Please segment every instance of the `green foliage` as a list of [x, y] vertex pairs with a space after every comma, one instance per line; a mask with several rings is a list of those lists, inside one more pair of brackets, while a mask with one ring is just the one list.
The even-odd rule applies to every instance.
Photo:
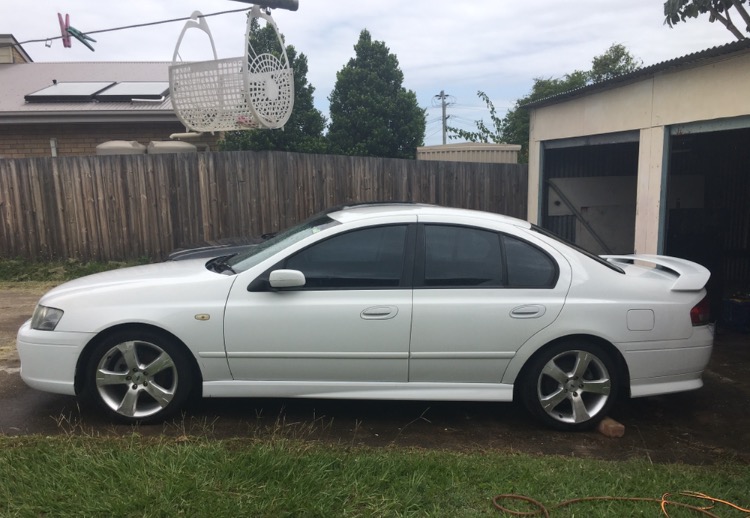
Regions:
[[529, 111], [525, 108], [526, 104], [543, 99], [585, 86], [588, 80], [588, 73], [576, 71], [571, 74], [567, 74], [561, 78], [536, 78], [530, 94], [517, 100], [514, 105], [506, 114], [502, 121], [501, 130], [503, 139], [508, 143], [519, 144], [523, 147], [519, 155], [519, 162], [528, 162], [528, 145], [530, 129]]
[[[287, 45], [286, 50], [289, 61], [294, 73], [294, 106], [290, 117], [282, 130], [265, 130], [261, 129], [227, 132], [219, 144], [219, 150], [273, 150], [309, 153], [326, 153], [326, 143], [323, 135], [326, 121], [321, 112], [314, 107], [313, 95], [315, 88], [307, 81], [308, 65], [307, 57], [302, 53], [298, 54], [293, 46]], [[267, 52], [278, 54], [279, 44], [273, 27], [266, 25], [261, 28], [256, 19], [251, 26], [251, 40], [253, 50], [257, 53]]]
[[591, 71], [577, 70], [560, 78], [536, 78], [529, 94], [517, 100], [514, 105], [503, 118], [499, 118], [493, 104], [487, 95], [480, 90], [477, 94], [485, 103], [490, 113], [490, 119], [494, 127], [490, 129], [482, 120], [476, 121], [477, 131], [468, 131], [452, 127], [448, 127], [451, 139], [462, 139], [472, 142], [521, 144], [522, 148], [519, 154], [519, 162], [528, 162], [529, 114], [524, 105], [583, 87], [589, 84], [602, 81], [637, 70], [642, 64], [641, 60], [633, 57], [624, 45], [614, 44], [603, 54], [593, 58]]
[[[680, 22], [684, 22], [691, 18], [697, 18], [702, 15], [708, 14], [710, 22], [718, 21], [739, 40], [747, 39], [750, 32], [750, 14], [747, 9], [748, 0], [665, 0], [664, 8], [665, 23], [671, 27]], [[736, 24], [732, 17], [733, 13], [741, 18]]]
[[490, 119], [494, 128], [490, 129], [483, 120], [474, 121], [478, 131], [469, 131], [449, 126], [447, 129], [453, 133], [449, 138], [454, 139], [461, 139], [472, 142], [491, 143], [503, 143], [504, 136], [502, 129], [504, 120], [498, 117], [496, 109], [486, 93], [482, 91], [478, 91], [477, 96], [484, 101], [486, 106], [490, 113]]
[[384, 42], [373, 41], [369, 32], [363, 29], [355, 47], [355, 56], [337, 74], [336, 84], [329, 98], [331, 122], [328, 133], [328, 140], [331, 152], [338, 154], [400, 158], [415, 158], [417, 147], [423, 145], [426, 122], [425, 112], [418, 104], [416, 94], [402, 86], [403, 76], [396, 56], [390, 53]]
[[[336, 517], [340, 516], [467, 517], [502, 515], [491, 505], [494, 495], [512, 493], [533, 497], [550, 508], [556, 503], [576, 497], [596, 496], [660, 498], [664, 492], [692, 489], [746, 507], [750, 475], [749, 466], [728, 461], [711, 466], [653, 465], [644, 460], [608, 462], [572, 457], [511, 454], [490, 450], [454, 452], [398, 448], [360, 448], [278, 439], [262, 440], [252, 439], [222, 440], [185, 436], [174, 439], [150, 438], [134, 434], [121, 437], [82, 436], [0, 436], [0, 513], [4, 516], [165, 516]], [[660, 516], [658, 502], [602, 501], [577, 504], [554, 512], [554, 516]], [[711, 510], [719, 516], [742, 516], [718, 502]], [[673, 495], [670, 499], [696, 505], [708, 503]], [[520, 510], [531, 510], [520, 502], [502, 501], [504, 505]], [[682, 511], [670, 505], [670, 513]]]
[[592, 67], [588, 74], [588, 81], [595, 83], [611, 79], [614, 77], [632, 72], [638, 69], [642, 66], [642, 60], [633, 57], [624, 45], [620, 44], [613, 44], [605, 53], [600, 56], [594, 57], [592, 61]]
[[0, 281], [20, 282], [33, 281], [66, 281], [92, 274], [115, 269], [149, 263], [151, 259], [143, 258], [137, 261], [117, 262], [113, 261], [107, 262], [84, 262], [72, 259], [63, 261], [37, 262], [15, 259], [0, 259]]

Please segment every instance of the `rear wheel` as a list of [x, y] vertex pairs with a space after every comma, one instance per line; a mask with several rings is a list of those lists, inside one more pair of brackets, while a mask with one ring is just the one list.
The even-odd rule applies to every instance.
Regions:
[[110, 336], [96, 345], [86, 365], [84, 397], [92, 402], [111, 417], [125, 423], [161, 421], [172, 415], [183, 406], [190, 393], [192, 382], [192, 371], [183, 349], [167, 336], [149, 331], [127, 331]]
[[531, 414], [543, 423], [556, 429], [572, 431], [592, 428], [609, 412], [617, 396], [618, 378], [617, 368], [609, 353], [599, 346], [587, 341], [565, 340], [546, 349], [532, 358], [522, 383], [522, 397], [525, 405]]

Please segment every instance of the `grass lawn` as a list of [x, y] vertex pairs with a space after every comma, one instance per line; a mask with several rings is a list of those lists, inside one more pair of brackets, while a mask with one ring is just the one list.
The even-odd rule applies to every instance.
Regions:
[[[750, 507], [750, 466], [729, 463], [715, 466], [653, 465], [645, 461], [613, 462], [549, 456], [533, 456], [484, 451], [462, 453], [431, 450], [334, 446], [282, 438], [217, 440], [198, 437], [150, 438], [135, 434], [124, 437], [72, 436], [0, 437], [0, 516], [121, 516], [125, 517], [210, 516], [296, 517], [371, 516], [511, 516], [494, 509], [491, 498], [503, 492], [530, 496], [551, 507], [562, 500], [588, 496], [647, 497], [659, 499], [664, 492], [695, 491]], [[614, 501], [578, 503], [552, 512], [552, 516], [661, 516], [658, 503]], [[747, 516], [718, 503], [712, 512], [718, 516]], [[669, 505], [669, 516], [697, 516], [695, 512]], [[532, 509], [521, 502], [508, 501], [504, 504], [519, 511]], [[695, 505], [704, 505], [696, 499], [675, 495], [674, 500]]]

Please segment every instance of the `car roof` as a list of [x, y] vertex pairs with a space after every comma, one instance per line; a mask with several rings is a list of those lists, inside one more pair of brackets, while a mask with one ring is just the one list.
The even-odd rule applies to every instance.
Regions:
[[347, 205], [334, 208], [326, 213], [329, 217], [342, 223], [354, 222], [375, 217], [383, 217], [410, 214], [418, 216], [443, 216], [466, 217], [480, 219], [487, 219], [498, 222], [502, 222], [524, 228], [530, 228], [531, 224], [527, 221], [505, 215], [490, 212], [417, 203], [401, 202], [378, 202]]

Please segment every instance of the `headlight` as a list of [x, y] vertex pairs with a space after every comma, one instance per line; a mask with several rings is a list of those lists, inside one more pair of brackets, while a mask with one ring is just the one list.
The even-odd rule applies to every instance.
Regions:
[[56, 327], [63, 315], [63, 311], [55, 308], [38, 305], [37, 306], [32, 317], [31, 328], [35, 330], [53, 331]]

